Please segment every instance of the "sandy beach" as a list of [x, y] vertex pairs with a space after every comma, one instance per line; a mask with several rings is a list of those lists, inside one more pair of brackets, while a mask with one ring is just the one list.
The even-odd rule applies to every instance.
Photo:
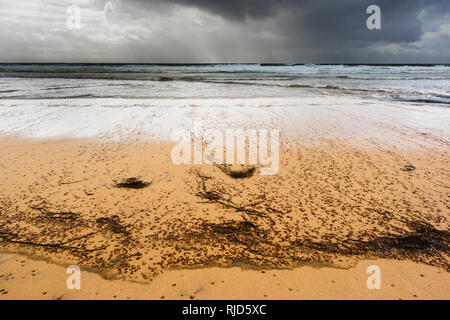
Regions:
[[[450, 0], [371, 1], [175, 0], [96, 0], [0, 1], [0, 73], [0, 304], [12, 306], [13, 315], [29, 302], [10, 300], [72, 300], [64, 302], [39, 303], [39, 313], [64, 315], [71, 310], [92, 316], [84, 307], [74, 307], [75, 300], [152, 300], [138, 303], [147, 315], [163, 314], [168, 318], [228, 318], [243, 317], [288, 318], [304, 316], [309, 306], [313, 314], [363, 315], [347, 303], [299, 301], [311, 300], [450, 300]], [[98, 313], [122, 311], [128, 317], [139, 308], [114, 301], [99, 303]], [[375, 306], [363, 302], [366, 313], [393, 315], [377, 301]], [[416, 313], [411, 303], [394, 303], [401, 311]], [[50, 306], [48, 312], [41, 310], [42, 304]]]
[[[14, 101], [2, 100], [3, 121], [0, 160], [1, 187], [0, 192], [0, 283], [1, 299], [108, 299], [112, 298], [191, 299], [373, 299], [445, 299], [449, 298], [449, 152], [448, 118], [450, 110], [446, 107], [422, 108], [399, 104], [379, 104], [359, 99], [338, 97], [319, 99], [232, 99], [221, 99], [221, 107], [202, 106], [207, 102], [165, 101], [165, 108], [157, 106], [160, 101], [147, 102], [147, 108], [120, 106], [120, 100], [97, 101], [96, 107], [75, 112], [84, 100], [56, 101], [57, 106], [48, 114], [48, 101], [40, 101], [29, 114], [24, 112], [33, 102], [24, 101], [14, 108], [16, 114], [8, 114]], [[281, 128], [279, 169], [276, 175], [261, 175], [258, 165], [248, 176], [236, 178], [221, 166], [205, 164], [174, 164], [171, 158], [170, 128], [189, 128], [195, 120], [215, 128]], [[82, 290], [68, 290], [65, 286], [68, 265], [79, 265], [84, 278]], [[381, 290], [368, 290], [366, 269], [370, 265], [378, 265], [382, 271]], [[144, 188], [120, 188], [117, 184], [132, 178], [144, 184]], [[114, 118], [106, 116], [111, 111], [118, 115]], [[27, 125], [16, 125], [21, 118]]]
[[[34, 260], [15, 254], [1, 254], [0, 261], [2, 268], [0, 293], [2, 299], [90, 300], [94, 299], [111, 300], [139, 300], [143, 299], [162, 300], [199, 300], [208, 299], [231, 300], [261, 300], [284, 299], [292, 300], [305, 299], [362, 299], [417, 300], [430, 299], [447, 300], [449, 295], [448, 282], [450, 281], [448, 272], [421, 264], [406, 261], [384, 260], [362, 260], [353, 269], [339, 269], [327, 267], [314, 267], [308, 266], [287, 270], [269, 270], [263, 271], [243, 270], [239, 267], [227, 268], [214, 267], [191, 270], [171, 270], [154, 279], [151, 283], [145, 284], [120, 280], [107, 280], [94, 273], [83, 271], [81, 275], [82, 286], [80, 290], [68, 290], [66, 286], [67, 275], [65, 267], [47, 263], [40, 260]], [[367, 267], [375, 263], [383, 270], [381, 290], [368, 290], [366, 284], [368, 274], [366, 273]]]

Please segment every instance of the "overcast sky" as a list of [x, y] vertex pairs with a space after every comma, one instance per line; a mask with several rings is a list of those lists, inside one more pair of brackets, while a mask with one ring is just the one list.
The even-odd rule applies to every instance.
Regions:
[[[28, 0], [14, 1], [0, 0], [0, 62], [145, 62], [152, 63], [175, 62], [267, 62], [336, 63], [450, 63], [450, 0], [206, 0]], [[367, 15], [366, 10], [371, 3], [381, 7], [381, 30], [369, 30], [366, 26]], [[67, 7], [76, 4], [81, 10], [81, 28], [70, 30], [67, 26]]]

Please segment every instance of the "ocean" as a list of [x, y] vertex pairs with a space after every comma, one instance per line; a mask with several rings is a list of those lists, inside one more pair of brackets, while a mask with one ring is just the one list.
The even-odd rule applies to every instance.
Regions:
[[354, 96], [366, 99], [385, 101], [399, 101], [416, 105], [450, 105], [450, 65], [322, 65], [304, 64], [298, 65], [276, 64], [222, 64], [176, 65], [120, 64], [0, 64], [0, 99], [48, 99], [95, 98], [147, 99], [176, 98], [232, 98], [281, 97]]

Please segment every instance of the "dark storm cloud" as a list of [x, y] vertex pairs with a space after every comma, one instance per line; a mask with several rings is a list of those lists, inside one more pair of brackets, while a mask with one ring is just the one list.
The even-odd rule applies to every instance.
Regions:
[[[237, 23], [251, 23], [251, 20], [262, 20], [276, 17], [280, 15], [283, 19], [278, 20], [274, 30], [282, 35], [290, 37], [296, 43], [295, 35], [304, 35], [309, 42], [322, 42], [326, 40], [335, 42], [342, 41], [354, 42], [359, 40], [363, 42], [379, 41], [392, 42], [413, 42], [419, 39], [422, 34], [422, 23], [417, 16], [423, 11], [432, 12], [432, 16], [442, 14], [450, 11], [450, 1], [446, 0], [357, 0], [338, 1], [334, 0], [131, 0], [130, 2], [147, 10], [151, 10], [155, 4], [178, 5], [200, 9]], [[382, 29], [378, 31], [369, 31], [366, 27], [366, 8], [372, 4], [376, 4], [382, 8]]]
[[[450, 0], [408, 0], [404, 1], [396, 0], [348, 0], [344, 1], [328, 0], [229, 0], [214, 1], [210, 0], [132, 0], [131, 3], [144, 10], [152, 10], [154, 5], [179, 6], [195, 8], [215, 15], [229, 21], [234, 24], [242, 25], [242, 29], [253, 24], [277, 36], [289, 52], [288, 56], [298, 59], [306, 56], [309, 60], [313, 57], [327, 59], [332, 59], [339, 57], [344, 60], [363, 53], [369, 55], [363, 59], [370, 59], [370, 52], [368, 48], [378, 43], [389, 44], [393, 43], [404, 44], [417, 42], [424, 34], [423, 18], [427, 19], [430, 24], [435, 19], [450, 14]], [[381, 8], [382, 18], [382, 30], [369, 30], [366, 26], [366, 21], [369, 16], [366, 12], [367, 6], [375, 4]], [[256, 40], [259, 34], [245, 33], [249, 40]], [[272, 19], [272, 23], [265, 25], [264, 22]], [[267, 49], [273, 44], [267, 42]]]
[[[450, 63], [450, 0], [73, 0], [47, 1], [29, 0], [37, 10], [30, 13], [32, 20], [26, 17], [21, 6], [0, 0], [0, 8], [3, 2], [16, 12], [4, 20], [0, 19], [0, 28], [10, 31], [0, 35], [0, 41], [10, 50], [0, 51], [0, 61], [15, 60], [50, 61], [181, 62], [350, 62], [356, 63], [373, 62], [433, 62]], [[82, 31], [70, 31], [65, 28], [66, 5], [78, 2], [82, 9], [84, 26]], [[366, 26], [367, 6], [377, 4], [381, 9], [381, 30], [369, 30]], [[46, 11], [62, 15], [59, 26], [46, 19]], [[50, 10], [42, 10], [42, 3], [47, 3]]]
[[296, 11], [301, 10], [307, 12], [316, 13], [322, 10], [321, 18], [330, 18], [329, 12], [335, 11], [341, 13], [348, 12], [343, 16], [350, 18], [354, 14], [356, 9], [361, 13], [360, 8], [364, 10], [370, 5], [375, 4], [381, 7], [385, 13], [394, 15], [404, 13], [416, 14], [418, 10], [423, 9], [432, 10], [436, 13], [441, 14], [450, 11], [450, 1], [446, 0], [343, 0], [339, 1], [335, 0], [122, 0], [123, 3], [133, 3], [143, 8], [152, 9], [156, 3], [162, 3], [169, 5], [175, 4], [193, 7], [213, 13], [232, 20], [244, 20], [247, 18], [264, 18], [275, 15], [277, 11], [284, 9]]

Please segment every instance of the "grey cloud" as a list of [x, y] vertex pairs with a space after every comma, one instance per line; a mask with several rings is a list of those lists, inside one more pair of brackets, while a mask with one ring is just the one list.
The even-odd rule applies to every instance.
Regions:
[[[0, 39], [11, 52], [21, 51], [21, 60], [40, 61], [47, 59], [70, 61], [139, 62], [342, 62], [356, 63], [367, 62], [450, 62], [450, 45], [446, 31], [436, 34], [442, 27], [450, 25], [450, 1], [444, 0], [223, 0], [91, 0], [102, 10], [107, 26], [100, 23], [89, 25], [81, 32], [73, 34], [63, 30], [55, 32], [43, 21], [41, 26], [17, 19], [16, 23], [8, 28], [8, 23], [0, 20], [0, 24], [12, 32], [0, 35]], [[366, 26], [366, 9], [371, 3], [380, 6], [382, 13], [382, 30], [368, 30]], [[0, 52], [0, 61], [18, 57], [5, 51]], [[33, 30], [40, 30], [42, 40], [36, 40]]]
[[[283, 45], [285, 53], [278, 53], [279, 60], [290, 59], [297, 61], [304, 59], [312, 60], [316, 59], [349, 61], [360, 55], [363, 60], [368, 61], [372, 59], [385, 58], [385, 53], [377, 58], [371, 49], [377, 43], [383, 44], [396, 43], [407, 45], [419, 41], [425, 32], [423, 16], [427, 24], [450, 12], [450, 2], [446, 0], [412, 0], [404, 1], [382, 0], [348, 0], [344, 1], [326, 0], [230, 0], [224, 1], [202, 0], [132, 0], [122, 2], [140, 8], [140, 14], [145, 14], [146, 10], [154, 10], [155, 6], [175, 7], [180, 6], [194, 8], [213, 14], [226, 20], [234, 27], [238, 26], [242, 31], [242, 36], [246, 36], [248, 42], [253, 43], [271, 53], [267, 55], [273, 57], [273, 45]], [[372, 4], [377, 4], [382, 10], [382, 30], [367, 30], [366, 23], [367, 16], [366, 8]], [[261, 38], [261, 31], [265, 31], [277, 37], [276, 41]], [[233, 46], [233, 41], [222, 34], [223, 43]], [[209, 41], [214, 42], [218, 39], [213, 36]]]
[[290, 3], [295, 3], [295, 0], [217, 0], [219, 1], [211, 0], [132, 0], [130, 1], [121, 1], [124, 2], [131, 3], [147, 10], [153, 10], [156, 5], [160, 5], [163, 3], [167, 6], [174, 5], [178, 5], [197, 8], [223, 17], [235, 21], [241, 21], [247, 18], [265, 18], [274, 15], [279, 7], [282, 7]]
[[[448, 1], [438, 0], [431, 1], [417, 0], [402, 1], [384, 0], [375, 1], [371, 0], [348, 0], [344, 1], [326, 0], [229, 0], [137, 0], [125, 1], [121, 3], [132, 4], [145, 10], [153, 10], [155, 5], [161, 5], [162, 2], [168, 6], [178, 5], [197, 8], [217, 15], [234, 23], [252, 24], [252, 20], [261, 20], [280, 17], [274, 30], [268, 30], [291, 37], [300, 34], [310, 40], [330, 40], [341, 41], [346, 39], [351, 42], [355, 40], [397, 42], [401, 41], [408, 42], [416, 41], [422, 34], [422, 24], [418, 17], [419, 13], [424, 9], [444, 11], [449, 9]], [[365, 25], [366, 17], [366, 8], [374, 3], [382, 7], [383, 29], [375, 32], [369, 32]]]

